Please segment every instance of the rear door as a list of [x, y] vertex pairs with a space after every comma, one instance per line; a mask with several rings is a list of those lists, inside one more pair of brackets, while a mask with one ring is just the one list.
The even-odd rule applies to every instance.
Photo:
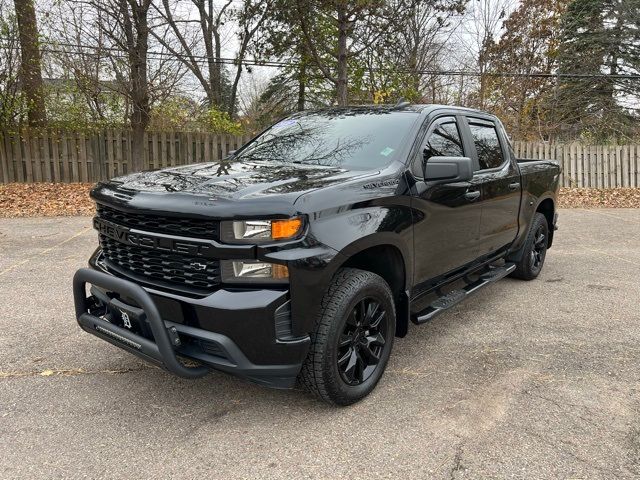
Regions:
[[469, 136], [473, 143], [478, 164], [478, 170], [473, 177], [478, 180], [482, 195], [482, 210], [479, 231], [478, 245], [480, 256], [488, 255], [504, 249], [515, 239], [518, 231], [518, 217], [521, 196], [520, 173], [514, 157], [509, 153], [507, 139], [503, 137], [501, 127], [492, 119], [467, 116], [466, 119]]

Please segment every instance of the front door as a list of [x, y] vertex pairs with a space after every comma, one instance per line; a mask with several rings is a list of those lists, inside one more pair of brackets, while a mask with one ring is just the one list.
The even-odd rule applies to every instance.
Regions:
[[[431, 186], [422, 179], [421, 158], [415, 158], [412, 171], [417, 180], [415, 193], [412, 202], [416, 218], [414, 226], [414, 282], [415, 287], [414, 295], [418, 295], [430, 286], [433, 280], [474, 260], [479, 256], [477, 245], [481, 213], [481, 195], [480, 186], [475, 178], [467, 182], [458, 182]], [[461, 139], [459, 120], [453, 116], [437, 118], [428, 130], [419, 150], [419, 155], [434, 156], [471, 156]]]

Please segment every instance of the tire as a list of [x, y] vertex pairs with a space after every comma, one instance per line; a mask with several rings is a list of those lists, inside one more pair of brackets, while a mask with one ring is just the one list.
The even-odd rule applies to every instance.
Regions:
[[546, 256], [549, 234], [549, 229], [546, 217], [542, 214], [536, 211], [523, 249], [523, 255], [510, 276], [524, 280], [531, 280], [536, 278], [542, 269]]
[[298, 378], [304, 388], [328, 404], [344, 406], [352, 404], [367, 396], [375, 387], [386, 368], [392, 347], [395, 333], [396, 314], [392, 293], [387, 283], [379, 276], [371, 272], [350, 268], [343, 268], [336, 273], [323, 297], [314, 332], [312, 332], [310, 349]]

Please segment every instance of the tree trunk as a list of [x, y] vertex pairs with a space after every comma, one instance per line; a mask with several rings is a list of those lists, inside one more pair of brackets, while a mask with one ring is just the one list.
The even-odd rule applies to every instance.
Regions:
[[486, 75], [485, 77], [487, 59], [486, 58], [487, 46], [489, 41], [486, 35], [482, 43], [482, 47], [478, 55], [479, 79], [479, 103], [478, 108], [482, 110], [485, 108], [486, 84]]
[[45, 98], [41, 70], [41, 58], [38, 43], [38, 31], [33, 0], [14, 0], [16, 14], [18, 26], [21, 55], [20, 78], [22, 91], [26, 97], [28, 110], [28, 122], [30, 126], [42, 126], [46, 121]]
[[304, 59], [301, 60], [298, 72], [298, 92], [297, 107], [297, 111], [303, 111], [305, 108], [306, 84], [306, 64]]
[[243, 66], [242, 62], [243, 62], [247, 49], [249, 45], [249, 41], [255, 31], [251, 32], [246, 29], [243, 33], [243, 39], [237, 57], [236, 74], [231, 89], [227, 106], [227, 112], [230, 118], [234, 118], [236, 113], [236, 102], [238, 87], [242, 72]]
[[134, 172], [143, 170], [144, 150], [144, 134], [149, 124], [150, 118], [150, 103], [148, 85], [147, 59], [149, 30], [147, 14], [149, 8], [143, 5], [133, 9], [132, 13], [137, 34], [134, 43], [129, 46], [129, 61], [131, 80], [131, 86], [132, 108], [130, 120], [132, 131], [132, 163], [131, 167]]
[[210, 79], [213, 92], [213, 101], [216, 102], [214, 106], [222, 111], [224, 106], [223, 82], [222, 79], [222, 66], [220, 60], [222, 54], [221, 51], [221, 40], [219, 35], [216, 31], [214, 34], [215, 45], [213, 55], [214, 56], [208, 55], [209, 69]]
[[483, 66], [481, 64], [480, 71], [480, 75], [479, 82], [480, 80], [479, 91], [479, 103], [478, 108], [482, 110], [484, 110], [485, 106], [485, 89], [486, 79]]
[[418, 71], [418, 56], [419, 54], [417, 41], [413, 46], [408, 54], [408, 69], [410, 73], [410, 84], [412, 88], [416, 95], [420, 95], [420, 85], [421, 75]]
[[242, 64], [240, 59], [240, 63], [238, 63], [235, 77], [234, 81], [232, 85], [227, 107], [227, 112], [230, 118], [234, 119], [236, 111], [236, 103], [237, 93], [239, 82], [241, 77], [242, 69]]
[[615, 106], [615, 76], [618, 75], [618, 63], [620, 51], [620, 47], [622, 42], [623, 16], [623, 12], [619, 11], [615, 26], [612, 30], [611, 35], [612, 40], [609, 44], [609, 54], [610, 58], [609, 69], [609, 73], [612, 77], [611, 80], [607, 79], [605, 80], [606, 84], [607, 95], [611, 97], [612, 102]]
[[132, 120], [131, 152], [131, 165], [130, 167], [132, 172], [138, 172], [144, 170], [144, 145], [146, 128], [139, 123], [133, 124]]
[[338, 8], [338, 41], [337, 66], [336, 100], [339, 106], [344, 106], [348, 105], [348, 76], [347, 63], [348, 59], [347, 44], [349, 26], [349, 22], [346, 10], [346, 4], [341, 4]]

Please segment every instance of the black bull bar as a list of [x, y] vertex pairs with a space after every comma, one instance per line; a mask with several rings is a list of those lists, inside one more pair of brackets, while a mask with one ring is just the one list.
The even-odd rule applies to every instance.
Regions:
[[[167, 328], [159, 313], [157, 308], [149, 294], [140, 286], [129, 281], [86, 268], [77, 271], [73, 279], [73, 287], [76, 317], [79, 325], [84, 330], [108, 342], [155, 364], [160, 366], [177, 375], [186, 378], [198, 378], [208, 373], [210, 369], [204, 366], [186, 366], [178, 360]], [[90, 305], [86, 292], [86, 284], [90, 284], [127, 297], [131, 299], [143, 310], [151, 330], [155, 342], [111, 323], [104, 319], [89, 313]]]

